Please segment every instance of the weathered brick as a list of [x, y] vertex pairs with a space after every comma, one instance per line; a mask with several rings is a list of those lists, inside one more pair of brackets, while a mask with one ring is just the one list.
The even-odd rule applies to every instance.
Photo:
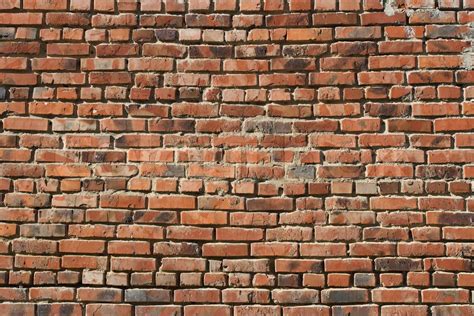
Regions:
[[321, 302], [324, 303], [329, 303], [329, 304], [333, 303], [337, 304], [346, 303], [363, 303], [368, 301], [368, 290], [362, 289], [330, 289], [321, 291]]

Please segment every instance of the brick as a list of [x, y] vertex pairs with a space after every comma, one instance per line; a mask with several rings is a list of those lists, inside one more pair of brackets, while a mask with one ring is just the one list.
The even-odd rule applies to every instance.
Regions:
[[43, 304], [38, 304], [37, 307], [37, 312], [39, 313], [50, 314], [59, 313], [60, 311], [65, 309], [70, 311], [71, 315], [79, 315], [81, 314], [83, 309], [80, 305], [81, 304], [73, 303], [51, 303], [45, 304], [47, 303]]
[[420, 271], [422, 264], [421, 260], [417, 259], [410, 259], [398, 258], [377, 258], [375, 261], [375, 269], [379, 271]]
[[3, 10], [9, 9], [20, 8], [20, 1], [18, 0], [5, 0], [7, 1], [3, 1], [0, 7]]
[[435, 289], [427, 289], [421, 291], [422, 298], [422, 302], [431, 303], [467, 303], [469, 300], [469, 291], [464, 289], [449, 289], [445, 290]]
[[364, 25], [373, 25], [396, 24], [405, 24], [406, 20], [406, 17], [404, 13], [401, 13], [397, 12], [393, 14], [390, 14], [378, 12], [366, 12], [368, 13], [363, 13], [361, 16], [361, 24]]
[[316, 147], [334, 147], [338, 148], [342, 147], [349, 148], [354, 148], [356, 145], [356, 137], [349, 135], [332, 135], [328, 134], [326, 135], [317, 135], [313, 136], [310, 140], [311, 144]]
[[457, 313], [461, 314], [465, 313], [468, 314], [472, 312], [473, 308], [472, 306], [466, 305], [439, 305], [437, 306], [433, 306], [431, 309], [432, 314], [437, 316], [445, 314], [450, 314]]
[[116, 313], [126, 315], [131, 315], [132, 313], [132, 306], [127, 304], [88, 304], [86, 307], [86, 313], [101, 315], [106, 315], [112, 313]]
[[4, 119], [4, 128], [8, 130], [21, 131], [47, 131], [49, 127], [49, 123], [47, 119], [33, 118], [13, 118], [9, 117]]
[[370, 271], [372, 270], [372, 264], [370, 260], [362, 259], [325, 259], [325, 271], [330, 272], [337, 272]]
[[270, 300], [270, 291], [263, 289], [225, 289], [222, 293], [222, 301], [226, 303], [268, 303]]
[[267, 198], [265, 199], [251, 199], [247, 200], [247, 207], [248, 209], [253, 211], [264, 210], [291, 210], [293, 204], [291, 199], [283, 199]]
[[299, 260], [289, 259], [277, 259], [275, 263], [275, 267], [278, 272], [285, 272], [289, 273], [300, 272], [321, 272], [322, 268], [322, 262], [319, 260], [315, 260], [303, 259]]
[[167, 234], [168, 238], [172, 239], [183, 240], [211, 240], [212, 236], [213, 228], [205, 228], [185, 227], [181, 227], [167, 227]]
[[202, 290], [190, 289], [185, 290], [176, 290], [174, 293], [174, 300], [177, 302], [187, 302], [210, 303], [218, 303], [220, 295], [220, 291], [216, 289], [206, 289]]
[[371, 242], [367, 243], [355, 243], [350, 245], [350, 254], [353, 256], [370, 256], [381, 255], [388, 256], [396, 254], [396, 245], [393, 243], [382, 243]]
[[336, 39], [376, 39], [381, 37], [381, 28], [379, 27], [336, 27], [335, 31], [336, 33]]
[[419, 291], [415, 289], [411, 288], [402, 288], [400, 289], [376, 289], [372, 290], [372, 294], [374, 302], [393, 303], [419, 303]]
[[272, 290], [272, 296], [273, 300], [277, 303], [284, 304], [300, 304], [317, 303], [319, 299], [319, 293], [317, 290], [309, 289], [302, 289], [298, 290], [288, 289], [282, 289], [280, 290]]
[[253, 243], [251, 246], [251, 252], [252, 256], [262, 257], [271, 256], [282, 256], [289, 257], [296, 256], [297, 252], [297, 248], [295, 243], [286, 243], [271, 242], [267, 243]]
[[241, 316], [251, 314], [272, 315], [281, 315], [279, 306], [275, 306], [253, 305], [241, 305], [243, 306], [238, 306], [234, 307], [234, 315]]
[[184, 315], [195, 315], [199, 314], [218, 315], [228, 316], [231, 315], [231, 307], [226, 305], [191, 305], [189, 306], [185, 306], [184, 311]]
[[318, 28], [294, 29], [292, 28], [287, 30], [287, 41], [307, 41], [309, 40], [319, 42], [323, 42], [328, 41], [332, 39], [332, 34], [330, 28]]
[[203, 250], [203, 256], [210, 257], [244, 257], [248, 255], [248, 250], [246, 244], [230, 244], [223, 243], [219, 244], [207, 244], [203, 245], [202, 252]]
[[122, 296], [122, 290], [118, 289], [110, 288], [80, 288], [77, 293], [77, 297], [79, 301], [88, 301], [111, 302], [117, 302], [121, 300]]
[[336, 227], [326, 226], [328, 227], [315, 227], [315, 239], [319, 241], [327, 241], [350, 240], [360, 240], [360, 229], [357, 227], [346, 227], [342, 230], [338, 231]]
[[129, 258], [115, 257], [111, 259], [111, 270], [116, 271], [154, 271], [156, 266], [155, 259], [151, 258]]
[[148, 225], [120, 225], [117, 229], [117, 237], [121, 238], [130, 239], [146, 239], [144, 238], [153, 239], [163, 239], [164, 233], [162, 228], [154, 226]]
[[310, 73], [309, 80], [311, 85], [351, 85], [355, 83], [355, 77], [354, 73], [350, 72], [344, 72], [346, 73], [338, 72], [322, 72], [318, 73]]
[[183, 209], [192, 209], [196, 207], [196, 202], [194, 198], [189, 196], [188, 197], [178, 196], [164, 196], [160, 197], [150, 198], [150, 207], [158, 209], [176, 209], [174, 208]]
[[363, 303], [368, 301], [368, 291], [364, 289], [330, 289], [321, 291], [321, 302], [327, 304], [336, 303]]
[[364, 85], [369, 84], [401, 84], [404, 82], [403, 73], [399, 72], [362, 72], [358, 74], [358, 79], [360, 83]]
[[428, 9], [425, 13], [420, 11], [415, 14], [409, 18], [409, 23], [412, 24], [438, 23], [453, 23], [455, 20], [455, 15], [451, 12], [443, 12], [438, 15], [432, 17], [429, 13]]

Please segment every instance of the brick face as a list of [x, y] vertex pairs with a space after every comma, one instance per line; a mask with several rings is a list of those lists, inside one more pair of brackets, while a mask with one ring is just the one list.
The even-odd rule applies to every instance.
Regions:
[[474, 315], [474, 212], [474, 108], [472, 30], [474, 1], [468, 0], [87, 0], [0, 0], [0, 303], [0, 315], [235, 315]]

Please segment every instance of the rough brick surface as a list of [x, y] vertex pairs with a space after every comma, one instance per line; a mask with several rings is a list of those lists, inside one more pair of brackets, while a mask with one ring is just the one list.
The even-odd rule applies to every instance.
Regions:
[[398, 315], [474, 315], [474, 197], [474, 81], [472, 35], [474, 0], [0, 0], [0, 315]]

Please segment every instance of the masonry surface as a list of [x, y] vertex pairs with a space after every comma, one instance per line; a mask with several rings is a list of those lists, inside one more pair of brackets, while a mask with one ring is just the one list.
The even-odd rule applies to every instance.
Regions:
[[365, 315], [462, 315], [474, 315], [474, 197], [474, 86], [472, 46], [474, 0], [240, 0], [0, 0], [0, 315], [225, 315]]

